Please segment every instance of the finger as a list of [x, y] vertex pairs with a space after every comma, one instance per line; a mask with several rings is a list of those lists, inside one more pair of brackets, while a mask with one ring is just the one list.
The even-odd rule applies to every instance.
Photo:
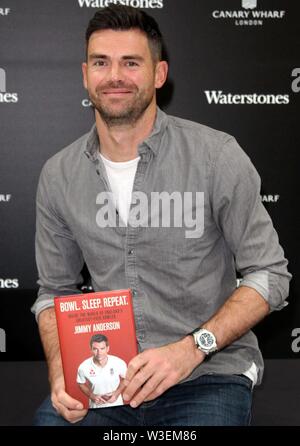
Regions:
[[132, 398], [142, 386], [144, 386], [146, 382], [150, 379], [154, 372], [151, 367], [142, 367], [136, 374], [132, 379], [130, 383], [126, 386], [123, 397], [125, 401], [130, 401]]
[[169, 385], [171, 384], [165, 380], [162, 380], [160, 384], [156, 387], [156, 389], [149, 394], [144, 400], [144, 402], [152, 401], [160, 396], [169, 389], [173, 385]]
[[141, 353], [135, 357], [129, 362], [124, 382], [125, 382], [125, 385], [128, 385], [133, 378], [139, 371], [140, 369], [146, 365], [148, 361], [148, 357], [145, 353]]
[[60, 414], [68, 421], [73, 424], [78, 422], [82, 420], [86, 415], [87, 414], [87, 410], [86, 409], [78, 411], [79, 410], [69, 410], [63, 406], [61, 406], [61, 409]]
[[87, 409], [77, 410], [68, 409], [65, 405], [59, 402], [56, 396], [53, 396], [52, 400], [52, 404], [55, 409], [59, 415], [60, 415], [68, 421], [72, 423], [78, 422], [79, 421], [84, 418], [87, 412]]
[[56, 403], [62, 404], [64, 406], [68, 409], [71, 410], [82, 410], [83, 408], [83, 404], [79, 401], [73, 398], [64, 391], [62, 390], [60, 391], [59, 391], [57, 395], [56, 394], [57, 399]]
[[152, 376], [140, 390], [140, 391], [136, 393], [130, 402], [130, 406], [134, 408], [138, 407], [141, 404], [148, 399], [150, 395], [155, 395], [153, 399], [156, 398], [162, 394], [165, 388], [162, 384], [164, 381], [165, 376], [161, 374], [156, 374]]

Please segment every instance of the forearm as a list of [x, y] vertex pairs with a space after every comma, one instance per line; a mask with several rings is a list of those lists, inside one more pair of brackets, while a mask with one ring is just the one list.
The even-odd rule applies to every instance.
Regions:
[[93, 393], [90, 388], [87, 384], [81, 384], [80, 382], [79, 386], [82, 392], [89, 398], [91, 398], [93, 395], [94, 397]]
[[57, 330], [57, 326], [54, 308], [48, 308], [40, 313], [38, 320], [40, 335], [42, 342], [47, 362], [48, 363], [49, 379], [51, 388], [56, 381], [63, 379], [63, 372], [60, 351], [58, 334]]
[[[154, 400], [172, 386], [189, 376], [193, 370], [205, 360], [207, 354], [197, 349], [192, 336], [188, 335], [178, 342], [154, 349], [147, 350], [139, 354], [129, 363], [125, 383], [124, 401], [129, 401], [132, 407], [136, 407], [144, 401]], [[269, 313], [269, 305], [260, 294], [250, 287], [239, 287], [218, 311], [202, 326], [213, 332], [217, 340], [218, 349], [222, 349], [247, 332]]]
[[237, 288], [234, 292], [221, 308], [216, 312], [214, 316], [201, 326], [207, 329], [215, 334], [217, 341], [218, 349], [221, 349], [230, 344], [250, 330], [254, 326], [266, 316], [267, 316], [270, 310], [269, 304], [266, 301], [259, 293], [252, 288], [243, 286]]

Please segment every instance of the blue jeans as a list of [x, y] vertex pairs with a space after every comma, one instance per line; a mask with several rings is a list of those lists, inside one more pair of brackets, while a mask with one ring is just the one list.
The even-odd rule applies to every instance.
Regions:
[[[194, 380], [174, 386], [157, 399], [143, 404], [135, 409], [127, 405], [110, 408], [90, 409], [85, 418], [81, 421], [74, 426], [103, 426], [107, 427], [120, 426], [226, 426], [246, 426], [250, 424], [252, 396], [252, 381], [243, 375], [205, 375]], [[38, 410], [34, 420], [34, 426], [66, 426], [71, 424], [58, 415], [52, 406], [50, 398], [47, 398]]]

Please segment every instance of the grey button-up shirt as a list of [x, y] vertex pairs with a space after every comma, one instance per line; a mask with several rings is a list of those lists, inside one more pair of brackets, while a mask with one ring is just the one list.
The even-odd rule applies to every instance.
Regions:
[[[151, 201], [151, 193], [192, 193], [200, 192], [204, 217], [204, 225], [199, 237], [187, 237], [187, 228], [173, 223], [170, 227], [132, 224], [131, 214], [135, 212], [132, 204], [127, 228], [116, 218], [117, 224], [106, 227], [99, 226], [99, 194], [110, 191], [104, 165], [98, 155], [99, 141], [95, 126], [85, 135], [47, 161], [41, 173], [37, 195], [36, 255], [40, 285], [38, 297], [32, 309], [36, 314], [53, 305], [54, 295], [75, 294], [82, 280], [81, 271], [85, 262], [89, 270], [94, 291], [132, 288], [137, 337], [140, 350], [175, 342], [208, 320], [233, 292], [236, 287], [236, 270], [243, 277], [242, 284], [256, 289], [269, 303], [272, 310], [281, 309], [288, 294], [290, 275], [287, 270], [287, 262], [269, 216], [261, 202], [259, 177], [249, 158], [241, 149], [233, 137], [199, 124], [167, 115], [158, 109], [153, 132], [138, 148], [140, 158], [134, 182], [133, 192], [143, 193]], [[255, 335], [250, 331], [234, 343], [213, 355], [196, 369], [188, 379], [209, 373], [244, 373], [254, 361], [259, 370], [258, 383], [262, 379], [263, 363]]]

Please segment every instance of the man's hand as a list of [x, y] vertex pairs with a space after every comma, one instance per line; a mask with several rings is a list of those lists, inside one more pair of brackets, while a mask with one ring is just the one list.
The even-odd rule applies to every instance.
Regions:
[[49, 379], [51, 387], [51, 397], [52, 405], [61, 416], [71, 423], [75, 423], [83, 419], [87, 412], [88, 411], [83, 409], [82, 403], [70, 397], [65, 391], [65, 385], [61, 360], [55, 312], [54, 308], [52, 307], [46, 309], [39, 314], [38, 321], [41, 338], [46, 356], [49, 369]]
[[124, 382], [124, 378], [121, 378], [123, 377], [119, 375], [120, 381], [118, 388], [113, 392], [110, 394], [108, 399], [107, 400], [108, 403], [114, 403], [118, 398], [120, 394], [124, 391], [125, 387], [126, 387]]
[[65, 386], [63, 377], [57, 378], [55, 383], [52, 387], [51, 398], [52, 404], [58, 413], [68, 421], [73, 424], [78, 422], [84, 418], [87, 413], [87, 409], [83, 409], [82, 403], [74, 399], [69, 395], [65, 391]]
[[107, 401], [107, 400], [105, 395], [95, 394], [91, 393], [89, 397], [92, 401], [99, 405], [105, 404]]
[[205, 354], [197, 349], [194, 343], [192, 336], [188, 336], [180, 341], [158, 348], [147, 350], [138, 355], [130, 361], [124, 383], [126, 387], [123, 397], [125, 401], [129, 401], [131, 406], [135, 408], [145, 401], [149, 401], [158, 397], [171, 387], [175, 385], [188, 376], [205, 358]]

